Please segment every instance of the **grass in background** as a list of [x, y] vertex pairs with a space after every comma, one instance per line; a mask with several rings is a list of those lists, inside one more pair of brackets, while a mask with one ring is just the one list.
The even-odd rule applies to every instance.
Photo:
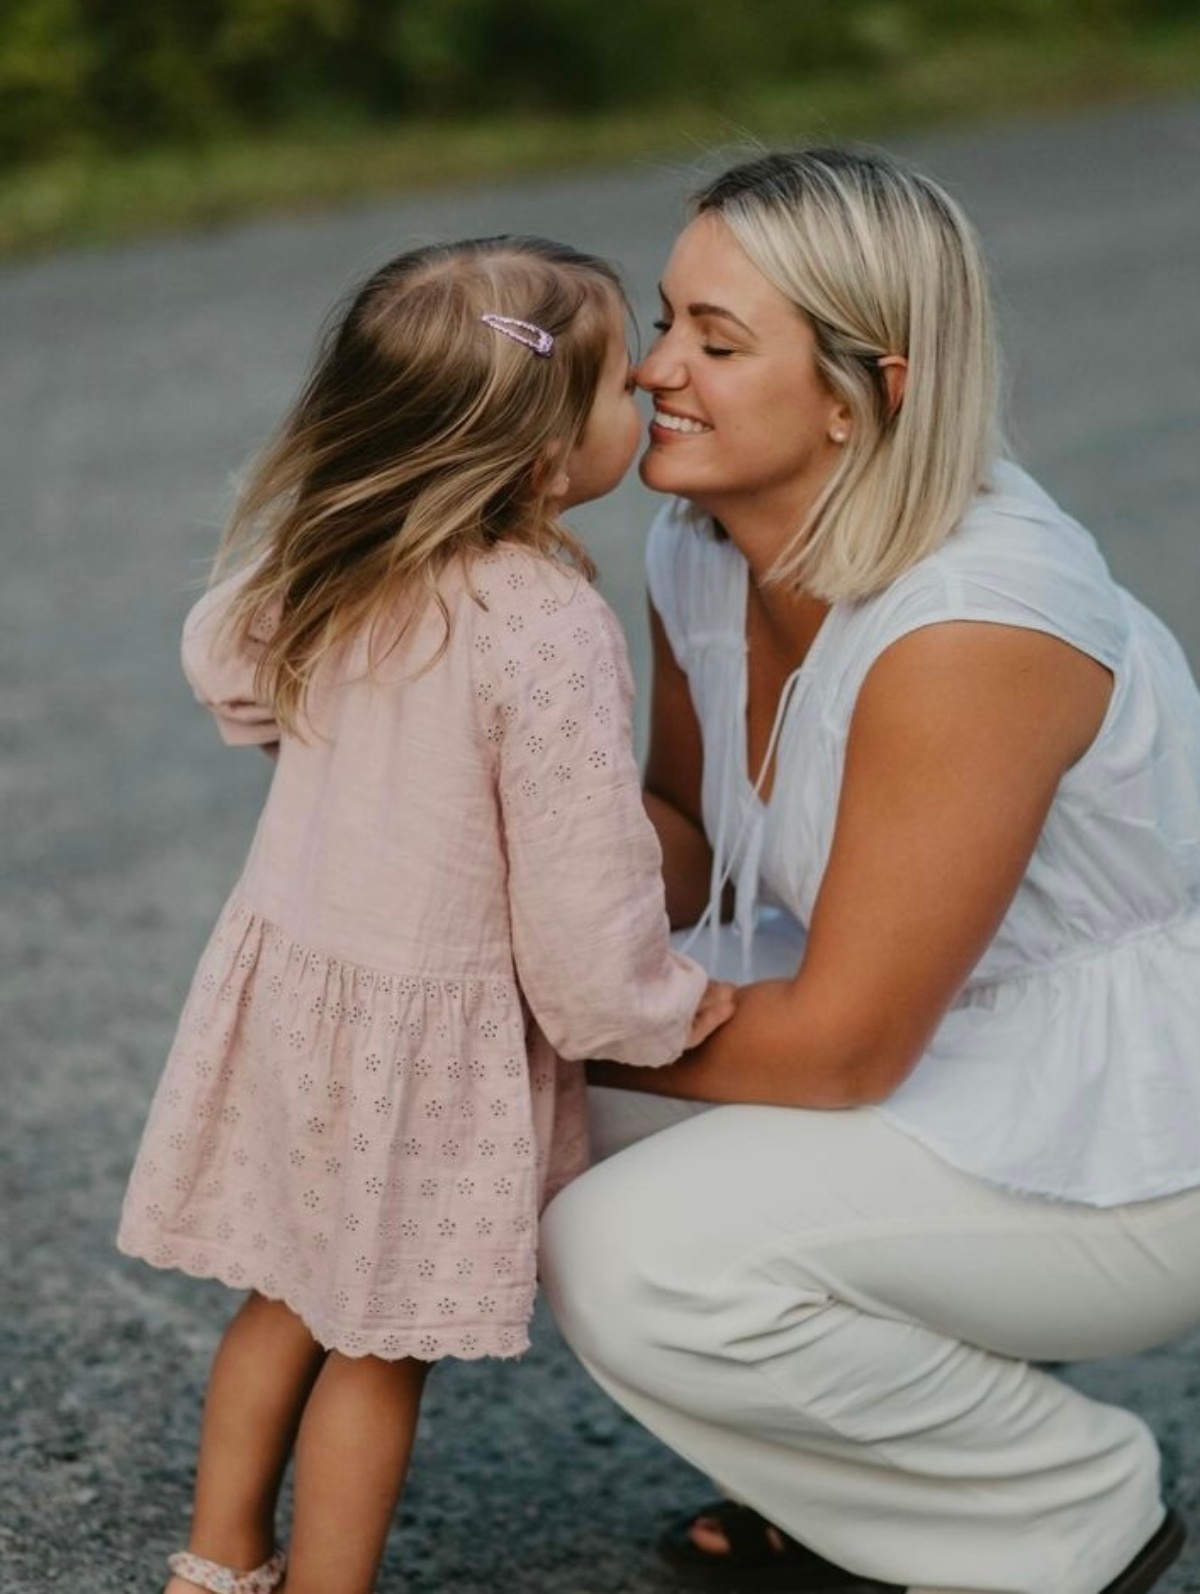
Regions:
[[719, 110], [687, 103], [578, 119], [516, 117], [467, 123], [406, 124], [373, 129], [322, 127], [287, 135], [188, 149], [161, 148], [130, 156], [65, 159], [29, 167], [0, 177], [0, 254], [13, 256], [54, 248], [112, 243], [135, 236], [200, 228], [259, 213], [293, 213], [403, 191], [699, 150], [749, 137], [773, 142], [810, 137], [867, 138], [907, 128], [1070, 109], [1081, 105], [1200, 89], [1200, 19], [1165, 27], [1153, 37], [973, 40], [871, 76], [817, 78], [784, 91], [774, 87], [732, 98]]

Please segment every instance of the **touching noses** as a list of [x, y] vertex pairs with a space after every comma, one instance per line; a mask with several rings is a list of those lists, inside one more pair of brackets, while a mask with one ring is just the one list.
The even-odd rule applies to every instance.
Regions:
[[637, 385], [646, 392], [682, 387], [685, 380], [681, 362], [672, 351], [672, 346], [668, 332], [660, 333], [637, 366], [634, 375]]

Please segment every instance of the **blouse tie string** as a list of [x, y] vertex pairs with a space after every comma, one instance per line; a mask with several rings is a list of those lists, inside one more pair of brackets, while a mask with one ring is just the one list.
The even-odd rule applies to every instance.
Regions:
[[753, 936], [757, 925], [762, 855], [765, 841], [766, 807], [760, 797], [775, 753], [789, 706], [804, 665], [800, 665], [787, 677], [779, 698], [767, 745], [752, 787], [753, 801], [744, 804], [743, 817], [731, 846], [726, 846], [731, 827], [731, 807], [738, 798], [735, 781], [726, 777], [720, 784], [720, 807], [718, 813], [708, 902], [703, 914], [686, 937], [682, 950], [688, 953], [706, 927], [709, 931], [712, 972], [718, 955], [722, 894], [734, 875], [734, 925], [741, 943], [742, 978], [747, 984], [751, 978]]

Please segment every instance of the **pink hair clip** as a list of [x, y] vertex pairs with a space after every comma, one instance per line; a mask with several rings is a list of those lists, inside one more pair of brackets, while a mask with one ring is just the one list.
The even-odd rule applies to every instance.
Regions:
[[482, 322], [508, 338], [525, 346], [541, 357], [549, 356], [554, 346], [554, 336], [535, 324], [488, 311], [479, 317]]

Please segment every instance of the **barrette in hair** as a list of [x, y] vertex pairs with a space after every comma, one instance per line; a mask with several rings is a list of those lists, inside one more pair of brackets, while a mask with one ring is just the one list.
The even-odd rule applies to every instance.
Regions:
[[482, 322], [508, 338], [525, 346], [541, 357], [549, 356], [554, 346], [554, 336], [533, 323], [490, 312], [479, 316]]

